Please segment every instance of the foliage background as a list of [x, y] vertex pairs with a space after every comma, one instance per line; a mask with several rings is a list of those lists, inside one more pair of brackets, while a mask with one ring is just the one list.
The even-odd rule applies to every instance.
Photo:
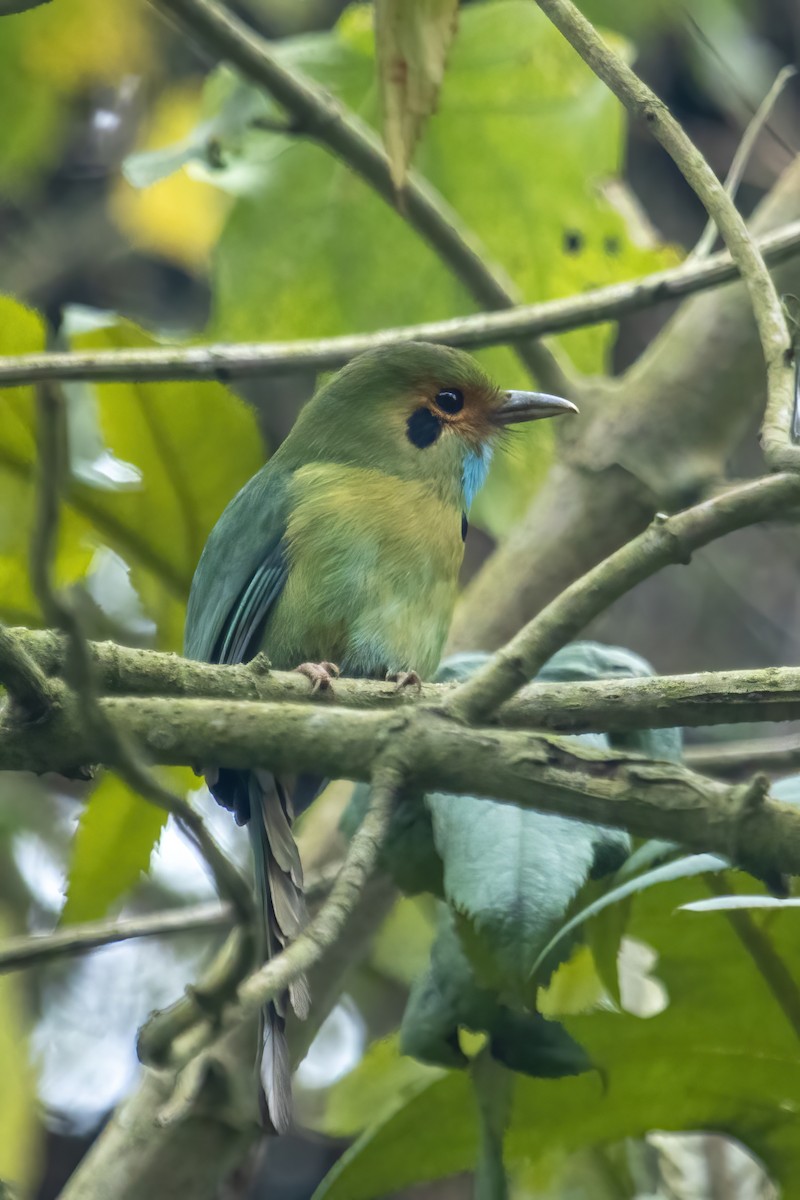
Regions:
[[[0, 149], [0, 353], [18, 353], [44, 345], [44, 318], [65, 311], [62, 335], [75, 347], [136, 346], [175, 338], [276, 339], [364, 330], [468, 312], [476, 306], [395, 215], [319, 148], [253, 126], [276, 112], [205, 58], [139, 0], [62, 0], [3, 21], [0, 48]], [[530, 301], [564, 295], [675, 263], [702, 229], [703, 214], [672, 167], [525, 0], [466, 5], [439, 105], [415, 162]], [[634, 904], [627, 936], [656, 955], [631, 965], [626, 986], [665, 988], [669, 1002], [659, 1017], [605, 1012], [571, 1016], [568, 1026], [599, 1062], [614, 1061], [606, 1104], [596, 1077], [521, 1083], [509, 1141], [519, 1195], [622, 1196], [670, 1186], [656, 1160], [670, 1153], [640, 1140], [649, 1129], [712, 1128], [735, 1134], [768, 1160], [790, 1196], [796, 1187], [796, 1034], [782, 1014], [763, 1019], [772, 998], [722, 916], [671, 915], [704, 886], [685, 879], [643, 894]], [[286, 433], [315, 379], [244, 380], [234, 393], [216, 384], [70, 385], [72, 483], [59, 553], [60, 580], [76, 584], [94, 636], [180, 649], [185, 597], [204, 538], [226, 502]], [[253, 1186], [305, 1197], [370, 1117], [386, 1116], [330, 1177], [325, 1189], [344, 1200], [468, 1169], [475, 1149], [474, 1115], [463, 1075], [419, 1067], [379, 1040], [354, 1076], [346, 1076], [371, 1038], [391, 1032], [432, 937], [431, 905], [421, 900], [399, 904], [306, 1068], [300, 1110], [313, 1130], [302, 1146], [279, 1144]], [[207, 938], [114, 948], [77, 963], [0, 979], [0, 1080], [0, 1154], [0, 1178], [21, 1179], [41, 1197], [54, 1196], [104, 1117], [134, 1080], [133, 1031], [149, 1009], [178, 993], [207, 947]], [[0, 780], [0, 926], [19, 931], [210, 895], [209, 882], [170, 829], [162, 838], [147, 881], [140, 877], [162, 832], [162, 818], [108, 776], [86, 797], [79, 787], [13, 778]], [[697, 556], [692, 572], [666, 571], [615, 605], [590, 633], [642, 653], [662, 672], [797, 662], [796, 540], [791, 533], [757, 530], [737, 535]], [[800, 21], [790, 0], [754, 4], [707, 0], [691, 7], [594, 0], [585, 12], [606, 27], [674, 110], [717, 170], [723, 174], [745, 122], [781, 64], [800, 58]], [[252, 0], [235, 7], [282, 46], [282, 54], [337, 93], [369, 123], [379, 123], [369, 6]], [[32, 625], [40, 620], [26, 575], [34, 451], [31, 394], [18, 388], [0, 398], [0, 619]], [[553, 460], [551, 431], [531, 428], [498, 463], [473, 521], [465, 580], [519, 517]], [[600, 373], [629, 365], [670, 315], [665, 308], [561, 339], [581, 370]], [[796, 153], [798, 89], [788, 89], [750, 165], [741, 198], [748, 210]], [[557, 1012], [579, 1006], [597, 982], [584, 955], [561, 984]], [[309, 847], [334, 842], [340, 798], [335, 792], [302, 831]], [[797, 970], [790, 913], [767, 928], [775, 951]], [[523, 382], [510, 350], [485, 353], [490, 371], [513, 386]], [[734, 476], [754, 469], [755, 438], [748, 439], [730, 467]], [[224, 819], [209, 813], [235, 854], [245, 854]], [[430, 1186], [461, 1195], [467, 1184], [458, 1180]], [[187, 790], [196, 782], [184, 771], [172, 783]]]

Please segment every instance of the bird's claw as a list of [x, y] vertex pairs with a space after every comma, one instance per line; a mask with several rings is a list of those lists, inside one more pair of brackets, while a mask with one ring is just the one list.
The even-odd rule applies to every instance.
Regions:
[[421, 693], [422, 681], [417, 671], [407, 671], [391, 672], [386, 674], [386, 681], [395, 683], [398, 692], [410, 687], [414, 688]]
[[311, 695], [320, 691], [333, 692], [333, 680], [339, 676], [340, 672], [337, 665], [326, 661], [318, 663], [307, 662], [300, 664], [294, 671], [303, 675], [310, 680], [312, 684]]

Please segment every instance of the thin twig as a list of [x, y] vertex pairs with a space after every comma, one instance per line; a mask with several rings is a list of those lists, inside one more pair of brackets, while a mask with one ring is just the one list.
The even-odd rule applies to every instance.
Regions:
[[[268, 93], [289, 112], [302, 132], [341, 159], [423, 238], [480, 305], [494, 310], [512, 308], [517, 300], [512, 283], [495, 267], [489, 267], [483, 250], [431, 187], [412, 172], [400, 194], [394, 186], [388, 159], [373, 132], [324, 90], [279, 59], [268, 42], [237, 17], [211, 0], [153, 0], [156, 6], [174, 15], [213, 53], [232, 64], [245, 78]], [[547, 390], [568, 394], [576, 389], [572, 374], [554, 350], [537, 341], [515, 341], [514, 350]]]
[[763, 478], [734, 488], [670, 517], [659, 514], [647, 529], [563, 591], [446, 701], [446, 710], [461, 720], [475, 722], [485, 718], [531, 679], [551, 656], [613, 602], [665, 566], [672, 563], [688, 563], [693, 551], [736, 529], [788, 515], [800, 502], [800, 479], [791, 473]]
[[103, 946], [135, 938], [209, 931], [230, 926], [233, 920], [231, 907], [211, 902], [140, 916], [93, 921], [61, 929], [49, 934], [13, 937], [0, 943], [0, 974], [31, 966], [38, 966], [64, 956], [79, 955]]
[[[732, 160], [724, 185], [726, 190], [732, 201], [735, 199], [742, 177], [757, 142], [774, 108], [788, 81], [797, 74], [797, 68], [793, 66], [786, 66], [779, 71], [773, 83], [748, 124]], [[713, 217], [709, 219], [695, 247], [687, 260], [691, 264], [708, 257], [713, 247], [717, 234], [717, 227]]]
[[[215, 380], [226, 381], [247, 376], [261, 376], [337, 368], [359, 354], [377, 346], [423, 340], [466, 348], [478, 348], [506, 343], [515, 339], [573, 330], [619, 318], [626, 314], [715, 287], [737, 278], [739, 270], [727, 252], [720, 252], [699, 263], [686, 263], [632, 280], [595, 289], [572, 297], [438, 321], [385, 329], [374, 333], [272, 343], [213, 343], [203, 346], [59, 353], [48, 352], [0, 357], [0, 388], [51, 379], [105, 382], [126, 381]], [[797, 254], [800, 243], [800, 222], [792, 222], [756, 241], [767, 263], [774, 266]]]
[[766, 364], [767, 382], [767, 406], [761, 434], [764, 455], [773, 470], [797, 470], [800, 466], [800, 447], [793, 445], [792, 432], [795, 378], [792, 341], [778, 293], [759, 251], [733, 201], [704, 158], [666, 106], [608, 46], [570, 0], [537, 0], [538, 4], [571, 45], [632, 114], [642, 117], [656, 138], [667, 151], [712, 218], [739, 269], [749, 295]]

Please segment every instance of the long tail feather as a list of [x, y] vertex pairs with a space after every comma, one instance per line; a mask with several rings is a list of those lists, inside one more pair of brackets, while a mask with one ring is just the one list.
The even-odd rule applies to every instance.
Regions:
[[[291, 811], [283, 786], [269, 772], [259, 770], [248, 774], [248, 785], [250, 816], [249, 827], [253, 852], [257, 898], [262, 910], [264, 943], [260, 950], [265, 961], [275, 955], [302, 929], [307, 917], [302, 890], [302, 870], [299, 856], [291, 831]], [[307, 1017], [310, 999], [306, 980], [300, 977], [284, 993], [265, 1006], [261, 1018], [260, 1105], [262, 1114], [279, 1134], [285, 1132], [291, 1124], [292, 1104], [290, 1063], [285, 1032], [285, 1019], [288, 1004], [300, 1019]]]

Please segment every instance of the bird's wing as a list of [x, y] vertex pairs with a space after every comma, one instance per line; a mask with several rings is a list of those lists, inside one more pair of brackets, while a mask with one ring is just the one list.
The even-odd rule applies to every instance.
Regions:
[[212, 662], [237, 663], [252, 657], [259, 649], [259, 634], [280, 596], [288, 574], [284, 538], [288, 517], [286, 478], [283, 474], [265, 472], [254, 477], [233, 500], [210, 535], [195, 574], [188, 604], [185, 634], [186, 657]]

